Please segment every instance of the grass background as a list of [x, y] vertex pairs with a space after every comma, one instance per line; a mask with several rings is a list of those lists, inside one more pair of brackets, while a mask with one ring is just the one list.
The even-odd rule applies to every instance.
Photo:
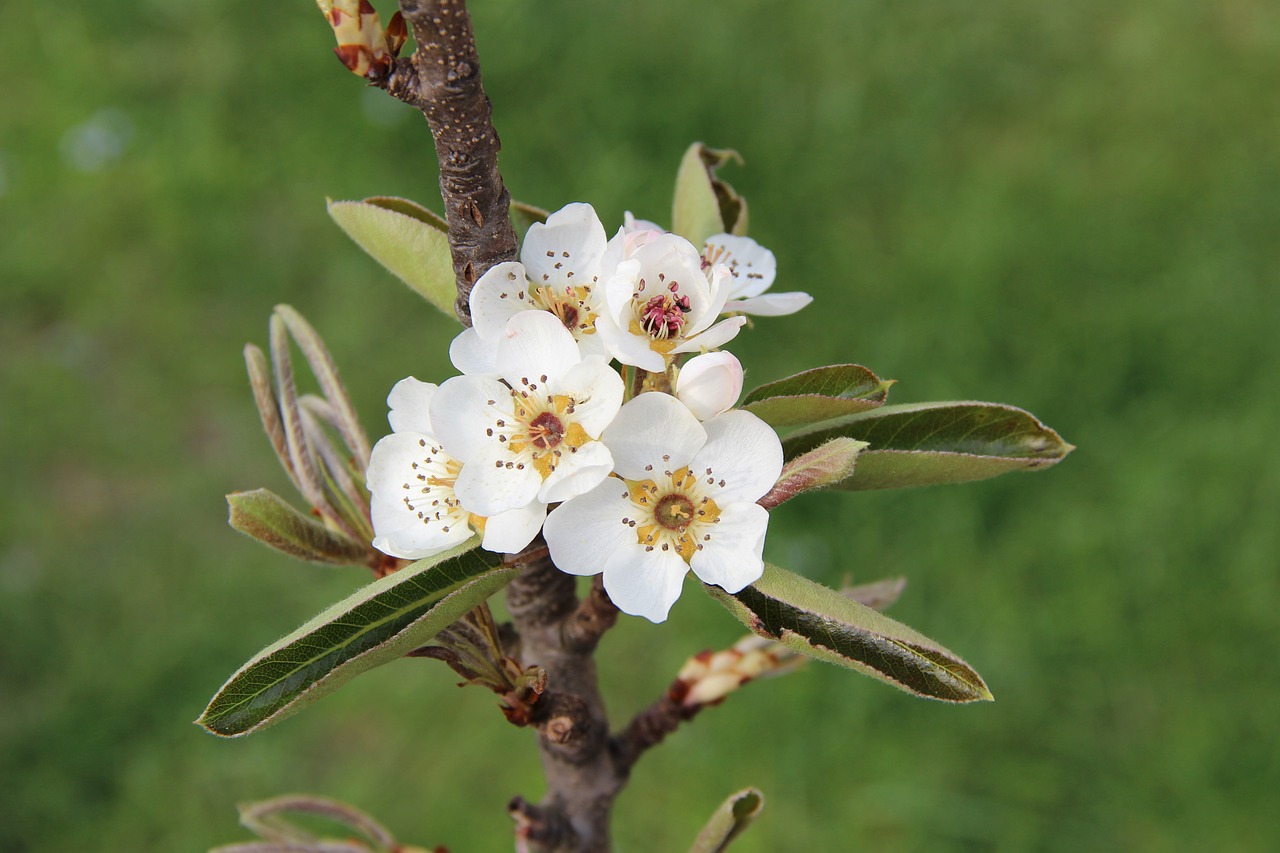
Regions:
[[[895, 400], [992, 399], [1030, 408], [1081, 449], [1049, 473], [923, 491], [806, 496], [776, 513], [767, 550], [776, 561], [828, 583], [907, 573], [911, 585], [893, 614], [963, 654], [990, 682], [998, 702], [964, 709], [923, 702], [827, 666], [751, 687], [644, 759], [617, 808], [619, 851], [682, 851], [720, 798], [749, 783], [764, 788], [769, 806], [735, 851], [1273, 850], [1280, 846], [1277, 637], [1280, 456], [1276, 453], [1280, 242], [1280, 6], [1261, 0], [958, 4], [885, 0], [623, 4], [475, 2], [475, 23], [513, 195], [549, 208], [587, 199], [614, 228], [625, 211], [665, 221], [676, 162], [692, 139], [741, 151], [748, 165], [726, 175], [751, 200], [752, 234], [779, 255], [779, 288], [811, 291], [815, 307], [735, 340], [752, 385], [818, 364], [854, 360], [898, 381]], [[364, 581], [363, 574], [288, 563], [225, 528], [223, 492], [262, 485], [288, 490], [259, 430], [239, 355], [243, 341], [264, 342], [271, 305], [295, 304], [328, 339], [371, 434], [382, 432], [385, 392], [404, 374], [443, 379], [453, 325], [363, 257], [326, 218], [323, 199], [399, 193], [438, 206], [428, 134], [417, 116], [344, 74], [311, 3], [149, 1], [76, 4], [0, 34], [0, 472], [0, 851], [192, 851], [239, 839], [234, 802], [301, 790], [342, 798], [375, 813], [405, 839], [467, 851], [508, 849], [507, 798], [541, 793], [531, 736], [503, 725], [487, 693], [457, 690], [443, 666], [411, 660], [375, 671], [283, 726], [238, 742], [218, 742], [189, 724], [221, 681], [250, 654]], [[654, 698], [689, 652], [733, 641], [737, 624], [691, 587], [664, 627], [627, 618], [601, 650], [604, 686], [618, 721]]]

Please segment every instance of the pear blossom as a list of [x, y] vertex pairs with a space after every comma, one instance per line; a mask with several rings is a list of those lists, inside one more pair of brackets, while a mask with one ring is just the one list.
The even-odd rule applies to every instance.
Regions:
[[544, 504], [565, 500], [594, 488], [613, 470], [612, 454], [598, 438], [617, 413], [623, 398], [623, 379], [599, 357], [582, 357], [574, 338], [555, 315], [542, 311], [520, 311], [510, 318], [493, 354], [496, 376], [464, 375], [443, 382], [431, 403], [431, 419], [444, 449], [464, 464], [454, 486], [458, 496], [471, 511], [489, 515], [522, 508], [536, 502]]
[[518, 312], [537, 310], [550, 312], [571, 332], [583, 355], [605, 355], [606, 350], [594, 327], [601, 308], [604, 273], [601, 266], [607, 244], [605, 231], [591, 205], [575, 202], [550, 215], [545, 223], [533, 223], [524, 238], [519, 262], [504, 262], [489, 269], [476, 283], [469, 298], [473, 327], [456, 337], [450, 349], [451, 360], [463, 373], [495, 375], [494, 350], [505, 329], [508, 320]]
[[721, 265], [727, 267], [732, 275], [725, 311], [764, 316], [781, 316], [797, 312], [812, 302], [812, 297], [804, 292], [765, 293], [773, 284], [776, 274], [776, 260], [774, 254], [750, 238], [722, 233], [708, 238], [701, 253], [703, 266], [709, 273]]
[[394, 433], [384, 437], [373, 447], [367, 472], [367, 485], [371, 494], [371, 518], [376, 536], [371, 545], [384, 553], [406, 559], [420, 559], [447, 550], [481, 532], [484, 549], [508, 554], [520, 551], [535, 537], [543, 522], [547, 506], [537, 503], [484, 518], [469, 511], [459, 499], [454, 488], [463, 464], [443, 450], [435, 437], [429, 409], [438, 386], [409, 377], [396, 384], [388, 397], [389, 421]]
[[733, 338], [746, 320], [737, 316], [715, 323], [728, 297], [732, 276], [728, 266], [717, 265], [704, 274], [701, 258], [694, 246], [679, 235], [644, 229], [628, 232], [625, 225], [609, 244], [603, 268], [613, 273], [605, 280], [603, 309], [595, 324], [610, 354], [620, 362], [660, 373], [679, 353], [711, 351]]
[[775, 484], [784, 463], [780, 439], [768, 425], [747, 411], [729, 411], [702, 423], [674, 396], [652, 392], [638, 395], [624, 406], [602, 437], [613, 455], [617, 476], [607, 479], [588, 492], [563, 503], [548, 515], [543, 531], [553, 560], [562, 571], [577, 575], [603, 574], [605, 590], [622, 611], [661, 623], [678, 597], [689, 569], [702, 581], [735, 593], [762, 576], [762, 553], [769, 513], [755, 502]]
[[742, 390], [744, 374], [742, 366], [738, 359], [727, 351], [701, 354], [691, 359], [681, 367], [674, 388], [675, 396], [689, 408], [699, 420], [705, 421], [730, 409], [736, 402]]

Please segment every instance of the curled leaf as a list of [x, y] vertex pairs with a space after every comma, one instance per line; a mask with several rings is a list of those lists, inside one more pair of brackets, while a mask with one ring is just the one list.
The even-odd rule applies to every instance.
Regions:
[[728, 184], [718, 178], [715, 171], [729, 159], [742, 164], [742, 160], [736, 151], [711, 149], [700, 143], [694, 143], [686, 152], [678, 169], [673, 204], [672, 231], [686, 238], [697, 247], [701, 247], [710, 236], [723, 233], [746, 234], [747, 208], [746, 201]]
[[265, 488], [251, 491], [232, 493], [226, 496], [229, 509], [229, 523], [231, 527], [285, 554], [311, 562], [332, 565], [350, 565], [366, 563], [373, 552], [370, 546], [355, 540], [341, 532], [333, 530], [300, 512], [274, 493]]
[[837, 487], [852, 490], [899, 488], [980, 480], [1017, 470], [1036, 470], [1053, 466], [1075, 448], [1025, 410], [1001, 404], [965, 401], [888, 406], [849, 416], [788, 435], [783, 441], [785, 459], [796, 457], [841, 435], [870, 444], [859, 456], [856, 475]]
[[854, 364], [838, 364], [811, 369], [755, 388], [744, 398], [743, 407], [776, 428], [805, 425], [866, 411], [882, 405], [894, 380], [883, 380], [867, 368]]
[[721, 853], [750, 825], [763, 809], [764, 799], [762, 792], [754, 788], [747, 788], [730, 795], [717, 810], [699, 834], [688, 853]]
[[993, 698], [981, 676], [954, 653], [912, 629], [829, 588], [767, 563], [761, 580], [733, 595], [710, 585], [706, 589], [756, 634], [779, 641], [795, 651], [875, 677], [914, 695], [957, 703], [989, 701]]

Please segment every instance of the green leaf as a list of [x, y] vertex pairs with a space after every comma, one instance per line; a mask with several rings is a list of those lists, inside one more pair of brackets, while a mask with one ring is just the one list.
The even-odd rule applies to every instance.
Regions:
[[844, 437], [838, 437], [787, 462], [774, 486], [758, 503], [768, 509], [772, 509], [800, 493], [825, 488], [840, 483], [853, 475], [858, 456], [868, 443]]
[[747, 788], [732, 794], [717, 810], [699, 834], [688, 853], [721, 853], [750, 825], [763, 809], [764, 803], [764, 796], [757, 788]]
[[455, 317], [456, 281], [444, 220], [408, 200], [385, 197], [375, 197], [364, 201], [327, 201], [328, 213], [347, 235], [371, 256], [445, 314]]
[[371, 547], [331, 529], [300, 512], [270, 490], [258, 489], [251, 491], [233, 493], [226, 496], [229, 508], [229, 524], [235, 529], [285, 554], [312, 562], [333, 565], [351, 565], [367, 563]]
[[1017, 470], [1037, 470], [1053, 466], [1075, 448], [1028, 412], [1008, 405], [968, 401], [895, 405], [849, 416], [789, 435], [783, 440], [784, 456], [791, 459], [840, 435], [868, 442], [870, 446], [859, 455], [856, 475], [837, 487], [850, 490], [899, 488], [980, 480]]
[[700, 143], [694, 143], [686, 152], [678, 169], [673, 202], [672, 231], [687, 239], [700, 249], [708, 237], [721, 233], [746, 234], [747, 208], [745, 200], [729, 185], [716, 177], [716, 169], [731, 159], [742, 164], [742, 160], [736, 151], [711, 149]]
[[762, 578], [735, 595], [709, 585], [705, 588], [756, 634], [779, 641], [795, 651], [875, 677], [916, 695], [956, 703], [992, 700], [992, 695], [979, 674], [955, 654], [908, 627], [829, 588], [767, 563]]
[[215, 735], [232, 737], [256, 732], [291, 715], [362, 672], [398, 658], [429, 641], [434, 635], [506, 585], [519, 570], [502, 564], [501, 556], [477, 549], [475, 538], [449, 551], [416, 562], [361, 589], [253, 657], [222, 686], [196, 722]]
[[760, 386], [748, 393], [744, 399], [743, 407], [776, 428], [805, 425], [866, 411], [882, 405], [894, 380], [882, 380], [867, 368], [854, 364], [841, 364], [815, 368]]

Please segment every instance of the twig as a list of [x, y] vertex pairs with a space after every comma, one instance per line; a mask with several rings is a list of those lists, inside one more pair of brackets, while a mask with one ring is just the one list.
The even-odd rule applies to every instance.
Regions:
[[399, 0], [400, 9], [419, 47], [410, 58], [397, 60], [387, 77], [371, 81], [393, 96], [419, 109], [427, 119], [435, 144], [458, 293], [454, 309], [464, 325], [470, 326], [469, 294], [476, 280], [495, 263], [517, 259], [517, 243], [509, 212], [510, 200], [497, 166], [500, 141], [492, 123], [490, 102], [484, 91], [471, 22], [464, 0]]

